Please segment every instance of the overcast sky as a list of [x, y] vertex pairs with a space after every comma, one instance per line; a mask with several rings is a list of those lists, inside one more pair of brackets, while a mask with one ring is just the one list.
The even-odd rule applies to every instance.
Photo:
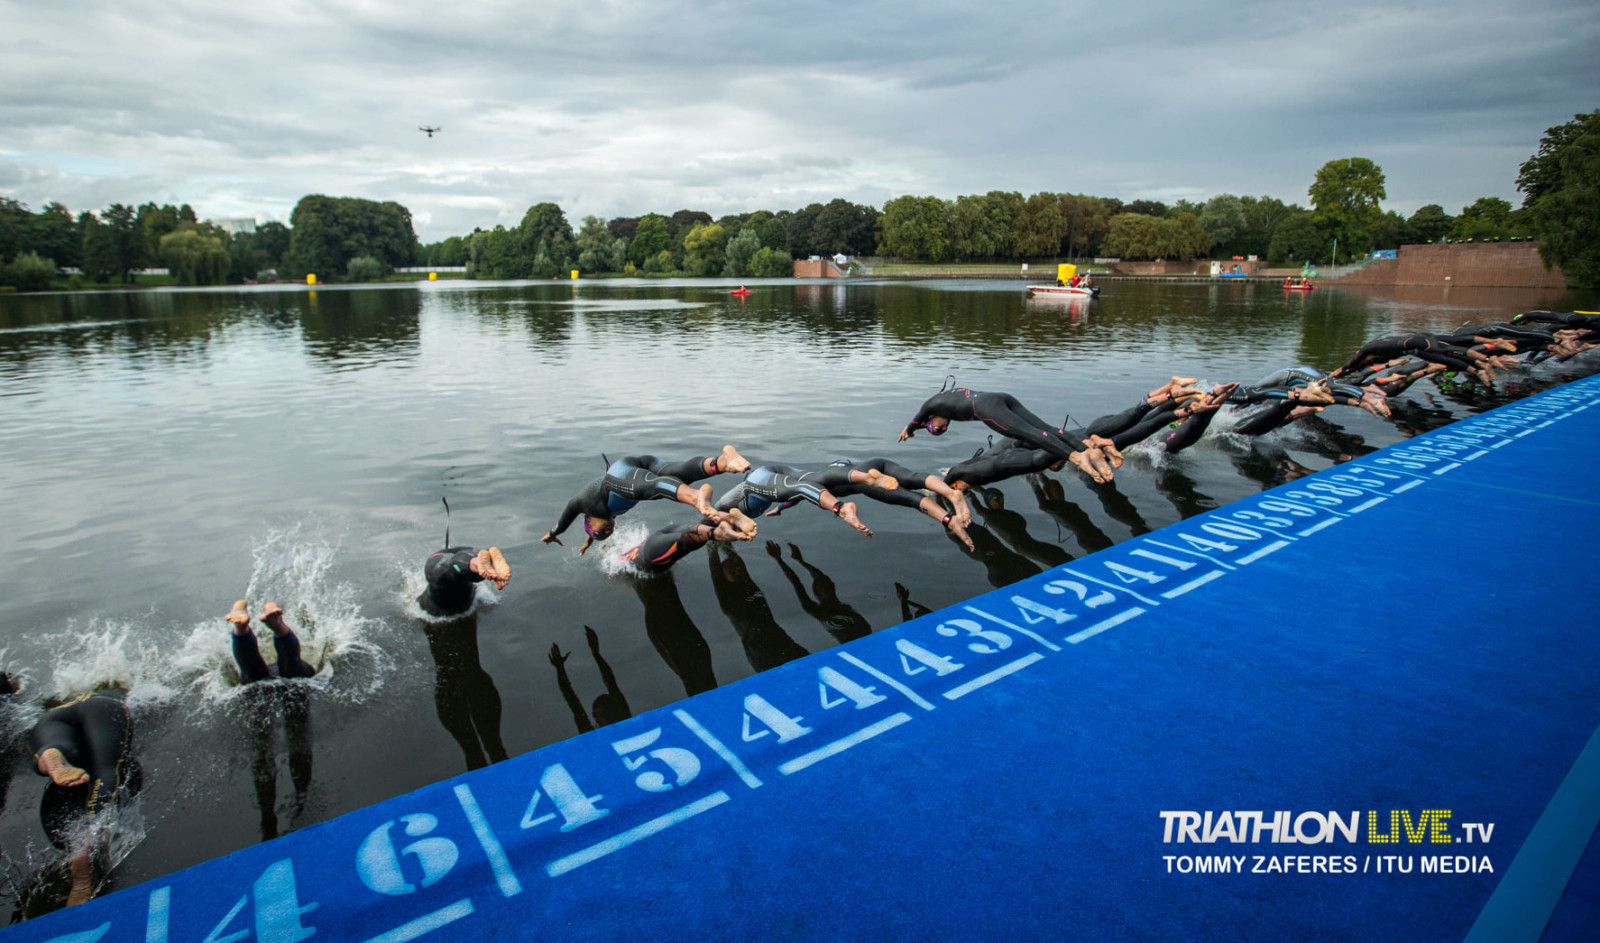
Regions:
[[[839, 197], [877, 206], [900, 194], [954, 196], [999, 189], [1201, 201], [1219, 193], [1268, 195], [1303, 204], [1315, 170], [1331, 158], [1368, 156], [1387, 172], [1388, 207], [1406, 214], [1434, 202], [1453, 214], [1482, 195], [1521, 202], [1513, 180], [1546, 128], [1600, 107], [1600, 6], [1592, 0], [1199, 4], [1191, 1], [1010, 4], [908, 0], [846, 4], [637, 0], [364, 0], [121, 0], [0, 0], [0, 192], [38, 209], [51, 200], [98, 211], [113, 202], [190, 202], [201, 216], [284, 220], [305, 193], [397, 200], [409, 208], [424, 242], [518, 221], [531, 203], [555, 201], [571, 220], [693, 209], [712, 213], [790, 209]], [[431, 140], [416, 128], [443, 127]]]

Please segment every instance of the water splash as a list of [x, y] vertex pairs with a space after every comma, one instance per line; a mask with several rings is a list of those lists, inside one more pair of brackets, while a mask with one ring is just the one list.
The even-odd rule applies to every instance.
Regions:
[[[307, 535], [302, 524], [271, 531], [253, 546], [253, 569], [243, 597], [250, 602], [253, 616], [258, 615], [269, 601], [277, 602], [285, 612], [285, 620], [300, 639], [303, 659], [317, 669], [315, 677], [290, 683], [308, 683], [327, 695], [362, 700], [380, 689], [390, 661], [383, 648], [374, 641], [380, 621], [361, 615], [354, 586], [329, 580], [340, 548], [319, 535]], [[236, 696], [242, 687], [232, 655], [231, 633], [220, 612], [195, 624], [172, 663], [205, 700], [214, 701]], [[276, 660], [271, 631], [253, 620], [258, 648], [269, 666]]]
[[492, 581], [486, 580], [477, 583], [472, 603], [465, 612], [446, 615], [431, 614], [422, 608], [418, 601], [428, 587], [423, 565], [414, 560], [391, 562], [391, 566], [398, 572], [399, 594], [396, 605], [403, 616], [434, 625], [448, 623], [474, 615], [498, 604], [500, 596]]
[[619, 520], [610, 539], [603, 546], [603, 552], [599, 555], [598, 564], [602, 572], [608, 577], [624, 575], [639, 576], [642, 571], [626, 558], [626, 554], [638, 546], [648, 537], [650, 530], [649, 526], [643, 523], [624, 523]]

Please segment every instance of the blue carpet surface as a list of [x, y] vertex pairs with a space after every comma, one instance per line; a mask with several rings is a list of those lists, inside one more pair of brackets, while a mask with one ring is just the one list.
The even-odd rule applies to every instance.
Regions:
[[1600, 379], [1591, 377], [1156, 531], [959, 605], [594, 732], [5, 931], [8, 941], [259, 941], [514, 938], [699, 940], [1242, 939], [1586, 939], [1600, 926], [1600, 849], [1593, 837], [1600, 810], [1600, 651], [1587, 576], [1600, 562], [1600, 478], [1593, 469], [1600, 414]]

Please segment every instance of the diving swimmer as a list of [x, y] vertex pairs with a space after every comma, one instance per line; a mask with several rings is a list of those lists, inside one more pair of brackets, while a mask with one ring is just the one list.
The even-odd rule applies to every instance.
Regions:
[[492, 580], [497, 590], [503, 590], [511, 578], [511, 569], [498, 546], [482, 550], [471, 547], [447, 547], [431, 555], [425, 566], [427, 588], [417, 599], [423, 611], [435, 616], [459, 615], [471, 609], [476, 584], [485, 580]]
[[1076, 440], [1060, 428], [1052, 427], [1027, 409], [1010, 394], [956, 388], [929, 397], [900, 434], [898, 441], [903, 442], [912, 437], [917, 429], [923, 428], [933, 435], [942, 435], [953, 421], [979, 421], [998, 433], [1021, 442], [1029, 448], [1045, 450], [1083, 469], [1098, 481], [1109, 481], [1113, 474], [1113, 467], [1121, 464], [1121, 456], [1109, 441], [1090, 438]]
[[[250, 618], [247, 600], [238, 600], [225, 618], [232, 626], [232, 653], [240, 674], [241, 683], [248, 684], [269, 679], [272, 675], [260, 652], [255, 634], [250, 627]], [[301, 642], [284, 620], [283, 610], [275, 603], [268, 601], [258, 619], [272, 630], [274, 647], [277, 655], [278, 678], [308, 678], [315, 675], [316, 670], [301, 658]]]
[[650, 455], [626, 457], [610, 464], [604, 476], [593, 481], [567, 503], [555, 526], [540, 538], [541, 542], [562, 545], [558, 537], [581, 514], [587, 536], [579, 551], [582, 556], [593, 542], [606, 540], [614, 530], [616, 517], [644, 500], [669, 499], [690, 505], [708, 519], [718, 516], [710, 504], [711, 490], [709, 484], [696, 489], [689, 484], [725, 472], [739, 473], [748, 470], [751, 465], [730, 445], [726, 445], [719, 455], [668, 463]]
[[[790, 506], [803, 500], [812, 502], [824, 510], [829, 511], [868, 537], [873, 533], [860, 521], [855, 504], [841, 501], [822, 482], [821, 472], [805, 472], [791, 465], [769, 464], [756, 467], [747, 472], [744, 480], [719, 498], [714, 506], [718, 512], [726, 512], [736, 509], [753, 518]], [[878, 472], [855, 472], [862, 482], [887, 480], [880, 488], [893, 489], [886, 486], [895, 479]], [[850, 477], [847, 470], [840, 470], [845, 477]]]
[[689, 524], [669, 525], [650, 534], [644, 542], [624, 553], [623, 558], [647, 573], [663, 573], [680, 559], [714, 541], [728, 542], [752, 540], [757, 532], [756, 522], [735, 507], [720, 519], [708, 518]]

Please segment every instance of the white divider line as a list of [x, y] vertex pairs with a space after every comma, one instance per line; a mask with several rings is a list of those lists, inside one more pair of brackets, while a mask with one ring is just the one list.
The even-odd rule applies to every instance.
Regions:
[[1042, 654], [1034, 653], [990, 672], [944, 693], [946, 699], [955, 700], [1024, 668], [1043, 658]]
[[840, 657], [895, 689], [914, 703], [926, 710], [931, 711], [935, 709], [935, 705], [920, 696], [908, 687], [876, 668], [846, 652], [839, 652]]
[[1490, 449], [1498, 449], [1507, 445], [1511, 444], [1512, 439], [1505, 439], [1491, 445]]
[[1154, 606], [1160, 603], [1133, 591], [1122, 585], [1115, 584], [1086, 575], [1067, 568], [1063, 566], [1059, 572], [1077, 579], [1097, 584], [1105, 588], [1131, 596], [1146, 604]]
[[719, 791], [575, 853], [551, 862], [545, 867], [549, 877], [556, 877], [617, 851], [730, 800], [727, 792]]
[[1526, 429], [1515, 434], [1513, 438], [1520, 438], [1531, 434], [1536, 431], [1538, 427]]
[[1487, 450], [1480, 450], [1464, 457], [1463, 461], [1470, 461], [1487, 454]]
[[471, 826], [475, 836], [485, 852], [499, 888], [503, 895], [509, 898], [521, 892], [522, 888], [500, 843], [492, 831], [488, 822], [468, 784], [464, 783], [454, 786], [454, 792]]
[[816, 750], [781, 764], [778, 768], [781, 773], [788, 775], [804, 769], [824, 759], [828, 758], [911, 720], [911, 716], [902, 711]]
[[1254, 562], [1289, 545], [1288, 541], [1280, 540], [1266, 546], [1242, 558], [1238, 562], [1242, 565]]
[[413, 920], [394, 929], [368, 939], [365, 943], [404, 943], [441, 928], [474, 912], [474, 907], [470, 899], [465, 899]]
[[962, 606], [967, 611], [996, 623], [1011, 630], [1032, 638], [1052, 651], [1061, 651], [1061, 648], [1041, 635], [1023, 627], [1019, 626], [969, 605]]
[[1418, 486], [1423, 483], [1423, 479], [1416, 479], [1400, 486], [1394, 490], [1394, 494], [1399, 494]]
[[1134, 607], [1080, 631], [1066, 638], [1066, 642], [1076, 645], [1098, 634], [1123, 623], [1144, 613], [1145, 609], [1141, 607]]
[[761, 787], [762, 783], [737, 756], [706, 728], [684, 710], [676, 708], [673, 712], [678, 719], [730, 766], [746, 785], [753, 789]]
[[1161, 594], [1165, 599], [1174, 599], [1224, 575], [1228, 571], [1220, 570], [1215, 570], [1166, 592]]
[[[1298, 537], [1308, 537], [1318, 532], [1343, 520], [1345, 518], [1332, 517], [1303, 530], [1298, 533]], [[1381, 501], [1385, 499], [1377, 498], [1372, 501], [1366, 502], [1365, 506], [1369, 506], [1376, 501]]]
[[1438, 475], [1445, 473], [1456, 468], [1461, 467], [1462, 463], [1458, 462], [1455, 462], [1434, 471], [1433, 474]]

